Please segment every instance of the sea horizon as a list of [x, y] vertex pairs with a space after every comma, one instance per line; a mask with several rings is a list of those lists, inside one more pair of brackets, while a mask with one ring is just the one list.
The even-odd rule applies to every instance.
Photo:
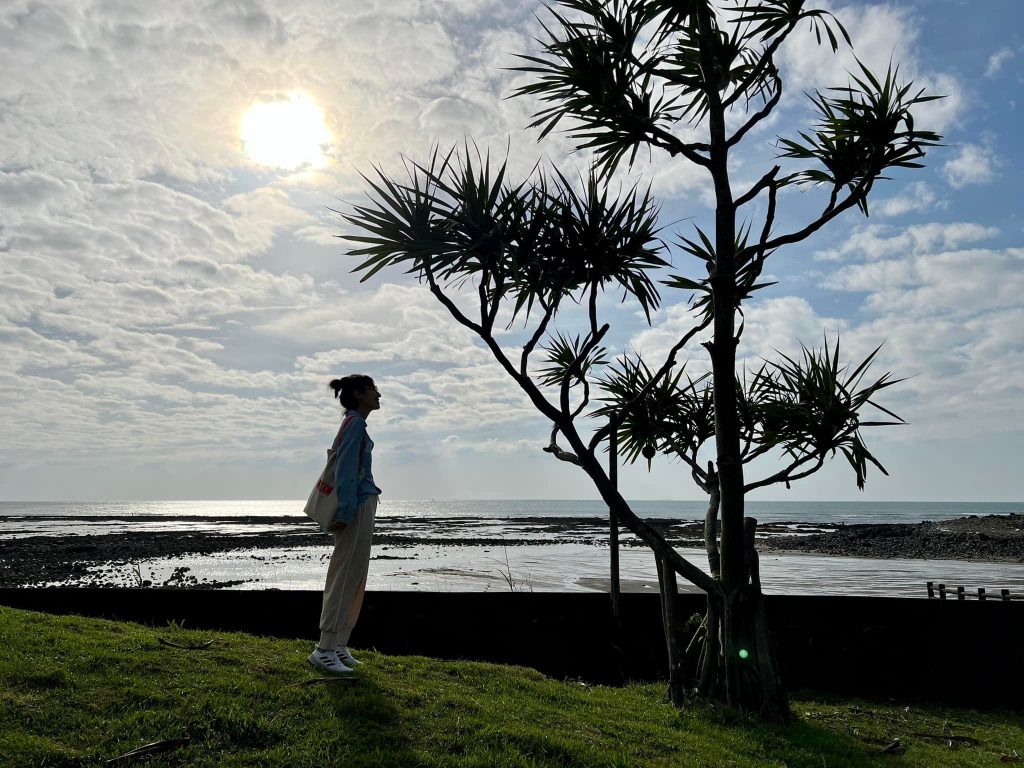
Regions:
[[[1024, 512], [1024, 501], [795, 501], [746, 499], [745, 514], [767, 522], [872, 523], [917, 523], [965, 516]], [[198, 517], [303, 517], [304, 499], [181, 499], [177, 500], [0, 501], [0, 518], [37, 517], [171, 516]], [[478, 516], [492, 518], [588, 516], [599, 517], [607, 515], [607, 507], [601, 499], [392, 499], [382, 495], [377, 514], [382, 517], [455, 518]], [[707, 508], [707, 500], [627, 499], [634, 512], [642, 517], [691, 519], [704, 518]]]
[[[295, 502], [304, 503], [305, 499], [299, 498], [255, 497], [239, 497], [153, 498], [61, 499], [0, 499], [0, 504], [88, 504], [111, 503], [237, 502]], [[795, 500], [775, 499], [748, 499], [747, 503], [766, 504], [973, 504], [997, 505], [1024, 504], [1024, 499], [1005, 500], [949, 499], [876, 499], [871, 500], [847, 499], [799, 499]], [[434, 503], [451, 502], [537, 502], [541, 501], [603, 503], [600, 498], [537, 497], [496, 497], [396, 498], [391, 500], [403, 502], [430, 502]], [[706, 503], [704, 498], [640, 498], [631, 500], [638, 503]]]

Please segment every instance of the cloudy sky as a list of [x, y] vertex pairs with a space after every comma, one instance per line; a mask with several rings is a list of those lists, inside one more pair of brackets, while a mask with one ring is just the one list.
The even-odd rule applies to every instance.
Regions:
[[[362, 199], [361, 173], [470, 137], [524, 174], [542, 156], [568, 170], [587, 167], [562, 136], [543, 141], [526, 129], [534, 103], [505, 98], [524, 76], [508, 71], [514, 53], [535, 51], [535, 0], [192, 0], [150, 4], [117, 0], [4, 0], [0, 10], [0, 208], [0, 499], [304, 498], [339, 416], [325, 384], [335, 375], [361, 371], [377, 378], [384, 407], [371, 418], [377, 480], [389, 498], [595, 498], [583, 473], [542, 453], [549, 428], [468, 331], [454, 323], [424, 288], [395, 271], [358, 284], [343, 242], [344, 225], [333, 211]], [[1020, 211], [1024, 6], [1017, 0], [900, 0], [886, 4], [822, 2], [845, 22], [860, 58], [876, 70], [899, 60], [902, 75], [947, 98], [919, 110], [918, 124], [946, 135], [922, 169], [876, 185], [869, 219], [852, 212], [807, 241], [774, 254], [766, 269], [779, 283], [750, 305], [740, 354], [753, 361], [840, 333], [844, 350], [856, 358], [885, 341], [876, 370], [911, 377], [883, 399], [910, 423], [865, 434], [891, 477], [874, 472], [861, 494], [848, 467], [837, 464], [790, 490], [767, 489], [755, 499], [1021, 500], [1024, 447], [1024, 223]], [[843, 84], [852, 57], [820, 49], [807, 32], [796, 35], [780, 56], [787, 93], [771, 122], [750, 135], [732, 165], [737, 188], [773, 165], [774, 142], [807, 124], [807, 89]], [[655, 154], [622, 177], [648, 179], [661, 204], [666, 237], [710, 220], [709, 180], [700, 170]], [[650, 328], [634, 306], [609, 296], [601, 310], [611, 324], [610, 351], [639, 350], [655, 363], [688, 326], [685, 295], [668, 293]], [[661, 460], [623, 472], [622, 485], [633, 499], [699, 498], [681, 466]], [[780, 198], [780, 233], [812, 218], [820, 198], [793, 190]], [[682, 253], [672, 253], [676, 271], [699, 274]], [[690, 350], [695, 371], [706, 362], [697, 345]], [[759, 226], [764, 207], [752, 204], [748, 213]]]

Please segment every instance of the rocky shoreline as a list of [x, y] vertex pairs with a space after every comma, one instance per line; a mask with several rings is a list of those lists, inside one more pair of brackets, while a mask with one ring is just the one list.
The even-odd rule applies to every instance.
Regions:
[[[128, 531], [116, 533], [71, 535], [28, 535], [0, 540], [0, 588], [69, 583], [84, 586], [138, 586], [216, 588], [231, 586], [242, 582], [198, 579], [182, 566], [160, 584], [147, 581], [137, 569], [126, 577], [126, 566], [151, 559], [242, 550], [322, 547], [328, 552], [331, 540], [302, 518], [276, 518], [268, 530], [268, 519], [252, 518], [263, 527], [252, 533], [204, 531]], [[1013, 513], [1006, 515], [974, 516], [914, 524], [854, 524], [765, 523], [759, 526], [759, 551], [766, 554], [820, 554], [845, 557], [963, 560], [977, 562], [1024, 563], [1024, 515]], [[607, 544], [607, 522], [599, 518], [531, 517], [504, 521], [446, 518], [380, 518], [374, 538], [375, 557], [390, 558], [386, 552], [424, 545], [485, 547], [580, 543]], [[653, 519], [648, 522], [662, 530], [674, 546], [703, 548], [703, 521]], [[623, 547], [640, 547], [644, 544], [628, 533], [620, 539]], [[230, 518], [235, 528], [246, 519]]]
[[863, 524], [839, 526], [828, 532], [797, 537], [784, 535], [767, 539], [759, 549], [766, 552], [796, 552], [855, 557], [918, 559], [940, 559], [997, 562], [1024, 563], [1024, 516], [1013, 513], [1007, 515], [971, 516], [942, 521], [931, 521], [914, 524]]

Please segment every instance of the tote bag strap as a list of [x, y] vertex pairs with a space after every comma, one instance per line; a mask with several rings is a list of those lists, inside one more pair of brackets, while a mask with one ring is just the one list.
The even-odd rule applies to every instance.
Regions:
[[340, 427], [332, 446], [332, 451], [336, 451], [339, 449], [343, 434], [347, 426], [353, 417], [351, 416], [346, 416]]
[[[345, 430], [353, 416], [349, 415], [345, 419], [342, 424], [336, 437], [332, 447], [332, 451], [338, 451]], [[364, 454], [366, 441], [365, 434], [360, 444], [359, 461], [359, 465], [362, 465]]]

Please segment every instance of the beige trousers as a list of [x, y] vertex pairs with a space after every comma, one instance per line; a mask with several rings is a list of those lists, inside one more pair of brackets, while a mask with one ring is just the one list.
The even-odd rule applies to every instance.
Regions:
[[340, 648], [348, 644], [350, 635], [359, 615], [365, 590], [373, 530], [378, 497], [372, 494], [358, 507], [353, 521], [340, 531], [334, 531], [334, 548], [328, 567], [319, 627], [321, 631], [319, 647], [326, 649]]

